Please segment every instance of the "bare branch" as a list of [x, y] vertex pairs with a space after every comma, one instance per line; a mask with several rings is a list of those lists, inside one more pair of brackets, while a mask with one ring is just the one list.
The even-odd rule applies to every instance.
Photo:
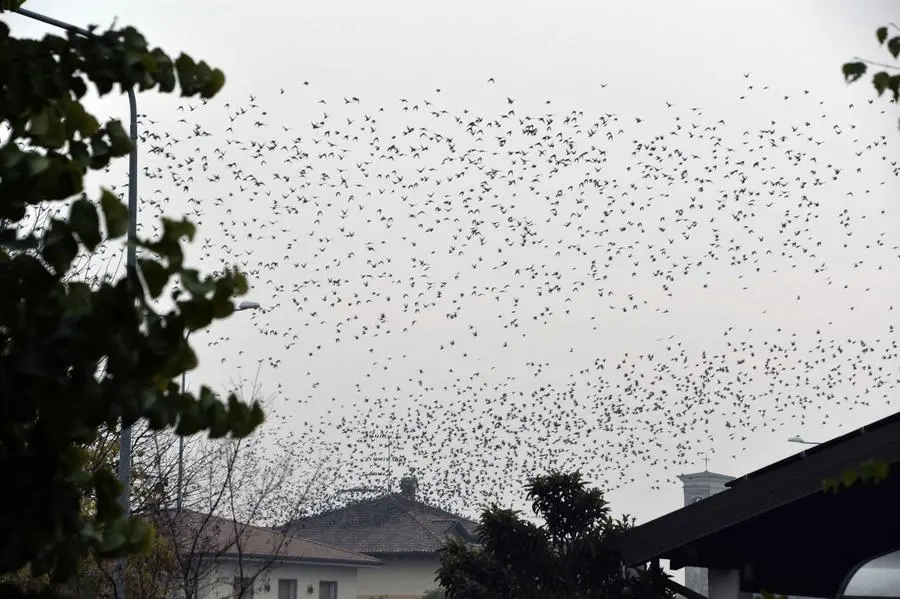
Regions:
[[861, 62], [871, 66], [875, 66], [880, 68], [884, 68], [894, 70], [900, 70], [900, 65], [894, 65], [883, 63], [878, 62], [858, 57], [854, 57], [853, 61]]

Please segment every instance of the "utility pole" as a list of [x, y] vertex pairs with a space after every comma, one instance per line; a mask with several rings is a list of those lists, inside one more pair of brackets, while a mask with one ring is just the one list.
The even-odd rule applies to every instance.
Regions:
[[[127, 274], [130, 278], [135, 275], [136, 265], [137, 188], [138, 162], [137, 149], [138, 145], [136, 95], [133, 88], [129, 87], [126, 91], [130, 109], [130, 133], [131, 149], [129, 157], [128, 200], [129, 221], [127, 232], [127, 243], [126, 264]], [[123, 420], [121, 430], [118, 475], [122, 489], [119, 500], [125, 516], [129, 516], [130, 510], [131, 427], [125, 425]], [[95, 37], [93, 33], [83, 28], [20, 7], [11, 10], [25, 17], [89, 38]], [[125, 558], [121, 558], [116, 565], [115, 580], [116, 599], [125, 599]]]

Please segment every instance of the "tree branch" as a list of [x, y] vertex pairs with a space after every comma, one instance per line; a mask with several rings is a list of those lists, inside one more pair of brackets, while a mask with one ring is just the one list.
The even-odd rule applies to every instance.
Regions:
[[864, 63], [871, 66], [875, 66], [880, 68], [884, 68], [894, 70], [900, 70], [900, 65], [894, 65], [882, 63], [865, 59], [858, 57], [854, 57], [853, 60], [855, 61]]

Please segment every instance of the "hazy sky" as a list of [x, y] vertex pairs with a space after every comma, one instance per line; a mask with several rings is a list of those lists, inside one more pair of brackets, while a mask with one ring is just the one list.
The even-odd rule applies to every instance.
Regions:
[[[31, 0], [26, 7], [76, 24], [135, 24], [155, 46], [205, 59], [227, 73], [226, 89], [209, 105], [180, 109], [180, 99], [139, 96], [143, 132], [140, 215], [192, 213], [201, 226], [195, 260], [209, 271], [241, 263], [264, 311], [236, 315], [213, 333], [192, 338], [203, 362], [195, 378], [223, 385], [257, 371], [279, 405], [268, 425], [314, 454], [322, 440], [347, 439], [332, 459], [348, 486], [379, 484], [384, 442], [370, 438], [378, 432], [394, 435], [395, 477], [415, 466], [433, 500], [470, 513], [489, 497], [514, 498], [523, 474], [553, 466], [581, 467], [610, 492], [613, 507], [646, 521], [681, 505], [680, 473], [702, 470], [704, 452], [713, 471], [739, 475], [800, 450], [786, 438], [827, 439], [891, 413], [900, 367], [895, 340], [900, 209], [897, 205], [896, 107], [877, 100], [868, 83], [845, 86], [839, 64], [857, 55], [881, 60], [873, 29], [896, 18], [889, 2], [304, 2]], [[47, 29], [10, 16], [16, 34], [39, 34]], [[97, 107], [99, 113], [128, 115], [123, 97]]]

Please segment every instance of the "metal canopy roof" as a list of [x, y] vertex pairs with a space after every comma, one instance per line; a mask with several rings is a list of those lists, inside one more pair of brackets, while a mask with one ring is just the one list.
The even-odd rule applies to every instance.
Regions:
[[851, 568], [863, 560], [900, 547], [900, 519], [895, 517], [900, 500], [900, 476], [896, 472], [881, 484], [859, 483], [836, 494], [822, 492], [822, 479], [839, 477], [844, 469], [857, 468], [870, 458], [900, 463], [900, 413], [754, 472], [732, 482], [729, 489], [625, 532], [616, 545], [628, 565], [635, 565], [655, 559], [669, 559], [673, 568], [693, 566], [741, 570], [744, 591], [758, 592], [762, 590], [793, 595], [833, 597]]

